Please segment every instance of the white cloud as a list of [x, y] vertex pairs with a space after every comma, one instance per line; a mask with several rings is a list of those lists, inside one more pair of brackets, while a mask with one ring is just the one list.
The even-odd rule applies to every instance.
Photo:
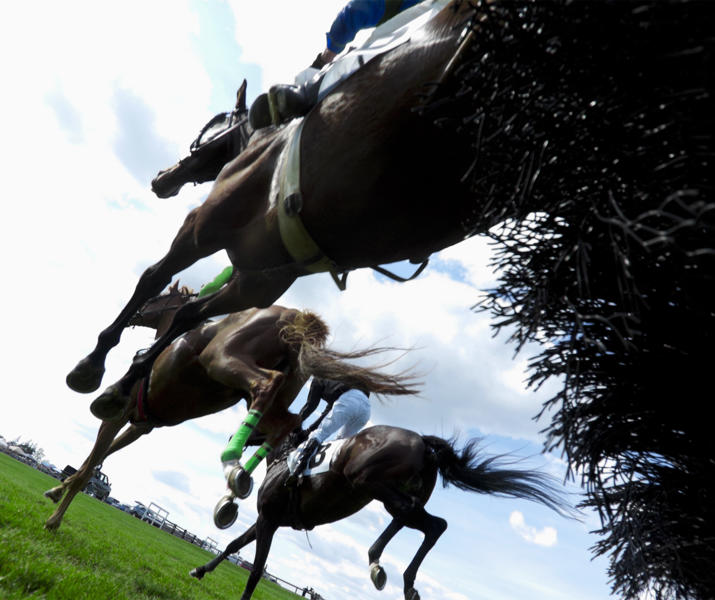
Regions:
[[538, 529], [532, 526], [526, 524], [523, 514], [518, 511], [513, 511], [510, 516], [509, 522], [513, 530], [517, 532], [524, 540], [537, 545], [547, 547], [552, 547], [556, 545], [558, 540], [557, 531], [555, 528], [548, 526]]
[[263, 67], [263, 92], [272, 85], [278, 83], [292, 83], [296, 74], [310, 65], [316, 56], [325, 46], [325, 34], [329, 29], [335, 16], [345, 3], [345, 0], [311, 0], [310, 7], [298, 2], [282, 2], [279, 7], [274, 3], [243, 0], [231, 0], [230, 4], [234, 12], [236, 20], [236, 36], [238, 44], [245, 50], [241, 60], [258, 64]]

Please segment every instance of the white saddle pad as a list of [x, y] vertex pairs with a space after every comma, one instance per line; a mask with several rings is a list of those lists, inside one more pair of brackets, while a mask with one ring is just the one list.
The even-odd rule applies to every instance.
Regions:
[[[321, 100], [337, 85], [365, 64], [376, 57], [402, 44], [407, 42], [423, 28], [425, 24], [447, 5], [449, 0], [426, 0], [400, 13], [375, 29], [363, 45], [338, 58], [328, 67], [321, 84], [317, 100]], [[302, 74], [302, 80], [296, 83], [302, 83], [308, 74], [307, 70]]]
[[[316, 453], [312, 457], [303, 473], [304, 477], [314, 476], [328, 471], [333, 459], [346, 442], [347, 438], [328, 442], [320, 446]], [[290, 453], [287, 460], [289, 468], [291, 472], [295, 469], [300, 451], [303, 445], [302, 444]]]

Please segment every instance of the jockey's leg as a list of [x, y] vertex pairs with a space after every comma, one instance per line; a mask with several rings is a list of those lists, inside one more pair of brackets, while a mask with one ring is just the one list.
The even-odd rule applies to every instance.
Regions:
[[317, 439], [321, 444], [332, 435], [337, 432], [339, 438], [348, 437], [355, 434], [366, 424], [370, 417], [370, 404], [367, 396], [358, 390], [352, 389], [341, 395], [335, 402], [331, 411], [312, 435], [310, 439]]

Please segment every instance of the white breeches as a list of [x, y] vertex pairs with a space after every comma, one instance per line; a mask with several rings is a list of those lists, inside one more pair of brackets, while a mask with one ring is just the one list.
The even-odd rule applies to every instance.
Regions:
[[323, 420], [317, 430], [310, 435], [310, 439], [317, 439], [321, 444], [330, 437], [337, 439], [345, 438], [353, 435], [360, 431], [369, 420], [371, 412], [369, 399], [364, 393], [356, 389], [351, 389], [340, 396], [334, 403], [331, 411]]

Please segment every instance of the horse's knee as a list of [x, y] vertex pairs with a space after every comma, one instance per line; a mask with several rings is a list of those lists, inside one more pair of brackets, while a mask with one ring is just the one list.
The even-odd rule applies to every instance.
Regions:
[[448, 522], [444, 519], [439, 517], [435, 517], [431, 527], [432, 529], [432, 533], [437, 536], [441, 536], [446, 530], [448, 526]]

